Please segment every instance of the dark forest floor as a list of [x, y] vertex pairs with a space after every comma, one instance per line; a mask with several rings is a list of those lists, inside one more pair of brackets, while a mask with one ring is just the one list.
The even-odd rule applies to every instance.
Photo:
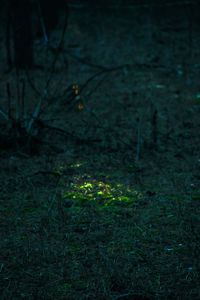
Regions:
[[[105, 12], [101, 10], [84, 11], [74, 10], [71, 14], [63, 51], [59, 57], [47, 91], [48, 95], [41, 118], [46, 123], [38, 129], [39, 142], [28, 150], [22, 147], [2, 147], [0, 155], [0, 218], [1, 234], [0, 287], [2, 299], [97, 299], [101, 300], [184, 299], [199, 299], [200, 240], [199, 236], [200, 228], [199, 210], [200, 198], [200, 133], [200, 88], [199, 84], [200, 66], [200, 29], [195, 20], [190, 28], [186, 8], [176, 15], [169, 8], [163, 13], [152, 14], [148, 7], [122, 13], [118, 10]], [[50, 73], [50, 66], [54, 56], [52, 48], [59, 43], [61, 28], [51, 35], [51, 49], [44, 46], [40, 39], [35, 42], [36, 63], [43, 66], [43, 70], [34, 70], [28, 74], [21, 72], [20, 77], [26, 82], [25, 97], [27, 110], [31, 112], [44, 92], [45, 84]], [[1, 75], [0, 99], [2, 108], [7, 106], [5, 87], [8, 81], [12, 89], [12, 103], [16, 98], [16, 76], [14, 70]], [[79, 102], [69, 111], [66, 88], [73, 83], [82, 86], [97, 72], [102, 72], [85, 85]], [[1, 130], [7, 132], [8, 127], [1, 121]], [[5, 57], [5, 48], [1, 47], [1, 57]], [[3, 61], [0, 67], [5, 70]]]

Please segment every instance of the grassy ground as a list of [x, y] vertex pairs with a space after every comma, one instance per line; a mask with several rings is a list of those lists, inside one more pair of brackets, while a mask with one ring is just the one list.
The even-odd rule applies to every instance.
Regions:
[[[83, 170], [84, 166], [79, 163], [75, 166], [70, 166], [70, 172], [74, 172], [74, 181], [71, 181], [66, 169], [52, 174], [41, 174], [49, 179], [52, 175], [52, 187], [48, 189], [31, 185], [34, 181], [28, 177], [21, 182], [15, 180], [16, 191], [9, 195], [5, 193], [1, 200], [1, 291], [2, 299], [133, 299], [144, 299], [134, 297], [134, 295], [145, 296], [149, 299], [199, 299], [199, 260], [200, 256], [199, 247], [199, 209], [200, 195], [193, 192], [186, 194], [165, 194], [155, 190], [137, 190], [136, 186], [123, 184], [116, 170], [108, 172], [90, 175]], [[20, 183], [24, 185], [24, 193], [19, 192]], [[38, 174], [33, 177], [42, 176]]]

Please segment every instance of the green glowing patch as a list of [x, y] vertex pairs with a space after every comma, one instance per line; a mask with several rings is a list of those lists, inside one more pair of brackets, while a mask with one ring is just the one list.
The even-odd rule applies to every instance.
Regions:
[[118, 197], [119, 202], [120, 201], [124, 201], [125, 202], [130, 201], [130, 197], [125, 196], [122, 196]]
[[82, 166], [84, 164], [80, 162], [76, 162], [78, 163], [70, 164], [70, 167], [74, 168], [78, 168]]
[[85, 190], [93, 188], [93, 185], [90, 183], [86, 182], [78, 188], [83, 189]]
[[114, 184], [106, 183], [102, 181], [98, 181], [94, 179], [93, 180], [89, 179], [89, 181], [85, 181], [80, 183], [75, 183], [71, 186], [71, 190], [63, 193], [63, 199], [68, 199], [77, 201], [75, 205], [81, 205], [81, 203], [91, 202], [91, 201], [97, 204], [99, 203], [104, 206], [112, 206], [116, 204], [125, 205], [132, 205], [141, 195], [139, 192], [126, 187], [121, 184]]

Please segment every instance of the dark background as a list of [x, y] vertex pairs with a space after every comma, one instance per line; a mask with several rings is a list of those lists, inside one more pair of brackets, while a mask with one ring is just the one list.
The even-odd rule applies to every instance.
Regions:
[[200, 159], [199, 155], [200, 143], [200, 84], [200, 11], [198, 1], [43, 1], [1, 1], [0, 36], [0, 233], [0, 293], [4, 299], [132, 300], [199, 299], [199, 257]]

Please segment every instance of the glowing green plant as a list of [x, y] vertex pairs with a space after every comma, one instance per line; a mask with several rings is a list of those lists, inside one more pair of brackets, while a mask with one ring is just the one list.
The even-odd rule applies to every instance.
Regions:
[[70, 192], [64, 192], [63, 197], [64, 199], [68, 199], [75, 200], [79, 202], [89, 202], [94, 201], [98, 204], [99, 203], [105, 206], [118, 204], [131, 205], [135, 200], [142, 195], [138, 192], [125, 187], [121, 184], [112, 184], [101, 181], [93, 180], [88, 181], [84, 181], [81, 185], [80, 183], [73, 184]]

